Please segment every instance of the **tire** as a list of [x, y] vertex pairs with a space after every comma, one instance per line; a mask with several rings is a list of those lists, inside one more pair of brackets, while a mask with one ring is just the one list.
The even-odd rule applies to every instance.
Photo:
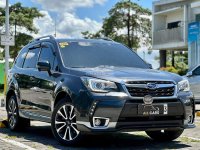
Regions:
[[178, 138], [183, 133], [184, 129], [179, 129], [181, 130], [167, 130], [151, 131], [146, 131], [146, 134], [154, 140], [159, 141], [172, 141]]
[[74, 107], [72, 103], [69, 103], [65, 100], [67, 99], [63, 99], [59, 101], [57, 105], [56, 105], [52, 115], [51, 128], [54, 136], [61, 144], [68, 145], [74, 145], [78, 144], [81, 139], [82, 136], [80, 131], [78, 131], [76, 124], [76, 112]]
[[25, 118], [20, 117], [19, 114], [19, 110], [16, 98], [15, 96], [11, 96], [9, 100], [8, 101], [6, 110], [7, 110], [8, 123], [8, 127], [9, 127], [11, 131], [16, 131], [24, 128], [25, 127], [31, 126], [30, 125], [30, 120]]

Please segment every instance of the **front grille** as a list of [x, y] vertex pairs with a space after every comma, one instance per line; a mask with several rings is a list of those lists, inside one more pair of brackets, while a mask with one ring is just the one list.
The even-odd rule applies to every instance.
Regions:
[[145, 129], [154, 128], [158, 128], [181, 127], [183, 125], [183, 121], [181, 121], [185, 118], [182, 116], [156, 116], [154, 117], [141, 117], [119, 118], [119, 119], [117, 123], [116, 128], [123, 129], [131, 129], [129, 128], [136, 129]]
[[150, 121], [148, 122], [153, 121], [161, 121], [176, 120], [182, 120], [185, 118], [182, 116], [144, 116], [142, 117], [120, 117], [118, 120], [118, 122], [140, 122], [144, 121], [146, 122]]
[[[126, 86], [129, 93], [132, 97], [143, 97], [147, 95], [151, 95], [153, 97], [169, 97], [174, 95], [175, 90], [175, 86], [172, 82], [166, 81], [129, 81], [128, 83], [127, 81], [127, 86]], [[153, 83], [157, 85], [158, 87], [154, 89], [151, 89], [146, 86], [149, 83]], [[163, 86], [160, 86], [161, 85]]]

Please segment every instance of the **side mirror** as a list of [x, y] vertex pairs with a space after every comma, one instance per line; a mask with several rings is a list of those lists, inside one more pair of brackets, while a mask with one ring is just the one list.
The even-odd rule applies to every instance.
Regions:
[[148, 64], [148, 67], [151, 69], [153, 69], [152, 64]]
[[37, 67], [39, 71], [45, 71], [50, 72], [51, 67], [49, 62], [47, 61], [41, 61], [37, 63]]
[[191, 71], [187, 73], [186, 76], [189, 77], [193, 76], [193, 73]]

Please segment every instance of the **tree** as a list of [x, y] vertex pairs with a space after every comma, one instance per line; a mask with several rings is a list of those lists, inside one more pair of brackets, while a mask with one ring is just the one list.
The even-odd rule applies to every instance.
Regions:
[[[10, 54], [12, 58], [14, 58], [16, 57], [19, 50], [25, 45], [33, 39], [33, 37], [29, 34], [34, 33], [38, 33], [38, 29], [34, 26], [33, 20], [36, 18], [43, 17], [43, 16], [39, 11], [38, 9], [33, 7], [31, 8], [22, 6], [21, 3], [17, 3], [15, 4], [10, 6], [10, 34], [14, 36], [15, 36], [15, 46], [11, 47], [10, 50]], [[0, 15], [0, 25], [4, 30], [5, 26], [5, 10], [4, 8], [0, 8], [0, 13], [3, 15]]]
[[151, 43], [151, 21], [148, 17], [151, 15], [151, 11], [148, 9], [143, 8], [136, 3], [132, 2], [129, 0], [124, 0], [117, 3], [116, 4], [109, 12], [109, 17], [105, 18], [103, 22], [103, 25], [101, 30], [94, 34], [90, 33], [87, 31], [82, 33], [85, 38], [93, 38], [103, 36], [108, 37], [116, 41], [123, 43], [127, 45], [131, 48], [135, 49], [139, 48], [141, 44], [145, 45], [149, 47], [150, 47]]

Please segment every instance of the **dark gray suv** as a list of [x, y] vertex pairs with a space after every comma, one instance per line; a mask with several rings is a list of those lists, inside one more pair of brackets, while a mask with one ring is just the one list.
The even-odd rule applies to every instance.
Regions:
[[92, 40], [86, 39], [77, 40], [61, 39], [55, 39], [51, 36], [47, 36], [36, 39], [23, 48], [20, 52], [13, 66], [9, 72], [8, 79], [8, 85], [6, 97], [6, 107], [8, 115], [9, 126], [11, 130], [16, 130], [26, 126], [30, 125], [30, 120], [37, 120], [51, 123], [52, 132], [57, 140], [64, 144], [70, 145], [78, 143], [84, 133], [91, 132], [95, 133], [100, 132], [131, 131], [145, 131], [152, 138], [156, 140], [173, 140], [179, 137], [186, 128], [194, 127], [194, 102], [190, 88], [187, 80], [180, 76], [171, 73], [154, 70], [146, 63], [134, 52], [122, 44], [106, 39], [96, 39]]

